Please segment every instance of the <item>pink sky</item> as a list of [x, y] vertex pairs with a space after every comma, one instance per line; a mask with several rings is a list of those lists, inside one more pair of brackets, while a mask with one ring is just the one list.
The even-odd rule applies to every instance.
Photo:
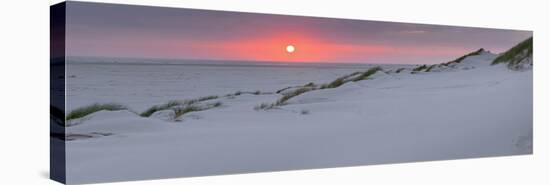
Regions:
[[[157, 58], [235, 60], [301, 62], [329, 62], [333, 63], [344, 62], [367, 63], [438, 63], [448, 61], [482, 47], [495, 52], [500, 52], [531, 36], [533, 32], [527, 31], [460, 27], [351, 20], [242, 13], [185, 9], [151, 7], [73, 2], [67, 2], [67, 56], [125, 57], [140, 58]], [[292, 54], [284, 50], [288, 45], [292, 45], [297, 49]]]

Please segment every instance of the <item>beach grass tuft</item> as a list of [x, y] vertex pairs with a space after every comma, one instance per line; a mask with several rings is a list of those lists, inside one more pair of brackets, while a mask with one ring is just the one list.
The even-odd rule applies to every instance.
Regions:
[[81, 118], [96, 112], [104, 110], [107, 111], [127, 110], [128, 108], [125, 106], [119, 104], [113, 103], [109, 103], [101, 104], [98, 103], [94, 104], [78, 108], [72, 111], [66, 116], [66, 120], [69, 120]]
[[[533, 50], [533, 37], [531, 37], [523, 41], [494, 59], [491, 65], [493, 65], [501, 63], [508, 63], [508, 67], [513, 68], [514, 66], [519, 64], [524, 58], [532, 56]], [[518, 58], [518, 56], [520, 57], [522, 58]]]
[[379, 66], [375, 67], [373, 67], [362, 73], [360, 75], [353, 79], [351, 80], [355, 82], [367, 79], [370, 76], [383, 69]]
[[170, 102], [160, 105], [156, 105], [149, 108], [145, 111], [140, 114], [140, 116], [144, 117], [148, 117], [152, 115], [154, 113], [158, 111], [166, 110], [172, 107], [185, 104], [185, 102], [177, 100], [172, 100], [174, 101], [168, 101]]

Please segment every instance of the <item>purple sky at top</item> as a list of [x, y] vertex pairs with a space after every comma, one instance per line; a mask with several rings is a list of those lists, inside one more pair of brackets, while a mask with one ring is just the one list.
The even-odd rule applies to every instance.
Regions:
[[[526, 31], [400, 23], [338, 19], [230, 12], [187, 9], [74, 2], [67, 2], [67, 56], [78, 56], [198, 59], [273, 61], [319, 62], [392, 63], [438, 63], [448, 61], [480, 48], [484, 48], [499, 53], [532, 36], [532, 31]], [[288, 45], [294, 45], [297, 51], [291, 54], [283, 49]]]

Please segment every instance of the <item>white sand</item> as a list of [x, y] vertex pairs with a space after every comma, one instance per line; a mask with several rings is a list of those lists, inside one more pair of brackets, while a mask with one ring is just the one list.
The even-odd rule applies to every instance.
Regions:
[[[469, 57], [455, 70], [414, 74], [406, 72], [395, 74], [376, 73], [374, 79], [348, 83], [338, 88], [308, 92], [290, 100], [288, 105], [265, 111], [255, 111], [253, 107], [263, 102], [274, 102], [281, 95], [244, 95], [216, 100], [224, 103], [221, 107], [185, 115], [182, 122], [174, 122], [153, 118], [143, 118], [127, 111], [99, 112], [86, 117], [82, 124], [67, 128], [68, 132], [73, 134], [108, 133], [113, 135], [67, 141], [67, 182], [79, 183], [191, 176], [358, 165], [524, 154], [532, 154], [532, 71], [511, 71], [503, 65], [489, 66], [490, 61], [496, 56], [486, 53], [480, 56]], [[77, 76], [68, 80], [68, 110], [91, 103], [114, 102], [125, 104], [134, 110], [141, 111], [150, 106], [174, 99], [226, 94], [241, 90], [273, 91], [290, 85], [303, 85], [309, 82], [329, 82], [339, 76], [366, 69], [352, 68], [337, 69], [323, 68], [301, 68], [195, 67], [124, 65], [117, 67], [106, 65], [69, 65], [69, 73]]]

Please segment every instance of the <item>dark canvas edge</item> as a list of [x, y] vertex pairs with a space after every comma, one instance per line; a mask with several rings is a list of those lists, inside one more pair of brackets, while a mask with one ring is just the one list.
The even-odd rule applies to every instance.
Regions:
[[65, 184], [66, 182], [66, 159], [65, 136], [65, 59], [66, 13], [66, 2], [62, 2], [57, 4], [50, 6], [50, 139], [50, 179]]

